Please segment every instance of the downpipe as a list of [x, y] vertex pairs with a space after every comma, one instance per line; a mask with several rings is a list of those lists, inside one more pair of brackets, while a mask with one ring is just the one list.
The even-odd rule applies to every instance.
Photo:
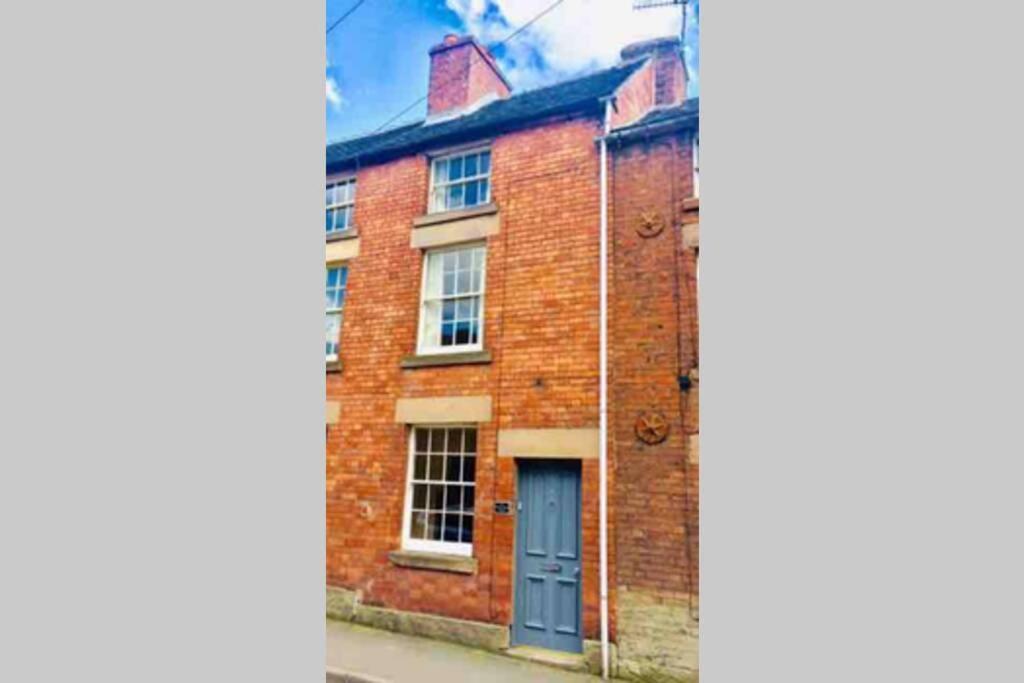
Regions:
[[607, 139], [610, 133], [613, 98], [608, 98], [605, 102], [603, 133], [600, 139], [600, 270], [599, 314], [600, 318], [599, 351], [599, 503], [600, 601], [602, 678], [608, 681], [610, 672], [609, 633], [608, 497], [608, 335], [608, 184]]

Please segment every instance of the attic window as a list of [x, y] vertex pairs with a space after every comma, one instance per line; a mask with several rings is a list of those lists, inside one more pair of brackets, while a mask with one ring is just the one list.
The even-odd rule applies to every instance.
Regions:
[[431, 203], [430, 210], [433, 213], [467, 208], [490, 203], [490, 150], [476, 150], [471, 152], [435, 158], [432, 163]]

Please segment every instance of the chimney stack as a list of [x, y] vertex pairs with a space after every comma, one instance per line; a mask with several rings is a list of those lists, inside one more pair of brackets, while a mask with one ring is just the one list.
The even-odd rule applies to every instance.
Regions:
[[428, 118], [467, 109], [489, 96], [504, 98], [510, 94], [511, 89], [491, 53], [472, 36], [458, 36], [450, 34], [445, 36], [443, 42], [430, 49], [431, 60], [428, 99]]
[[655, 81], [655, 105], [672, 105], [681, 104], [686, 98], [687, 83], [683, 60], [681, 39], [677, 37], [667, 37], [632, 44], [621, 50], [621, 57], [624, 62], [643, 57], [650, 57], [653, 61]]

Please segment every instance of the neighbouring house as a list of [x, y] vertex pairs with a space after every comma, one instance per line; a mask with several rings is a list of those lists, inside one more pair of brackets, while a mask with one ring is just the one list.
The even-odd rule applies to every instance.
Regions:
[[[514, 94], [491, 54], [472, 37], [449, 36], [432, 49], [426, 120], [328, 146], [326, 152], [327, 589], [329, 616], [504, 650], [550, 651], [554, 660], [602, 666], [601, 462], [606, 459], [608, 657], [611, 671], [622, 675], [650, 671], [682, 677], [696, 674], [698, 629], [698, 366], [697, 269], [699, 208], [697, 174], [698, 101], [686, 99], [686, 79], [677, 38], [630, 45], [612, 68], [542, 89]], [[602, 224], [607, 227], [607, 440], [601, 449]]]

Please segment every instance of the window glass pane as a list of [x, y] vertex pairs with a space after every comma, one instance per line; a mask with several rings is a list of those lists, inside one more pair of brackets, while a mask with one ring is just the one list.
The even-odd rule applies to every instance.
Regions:
[[443, 253], [444, 270], [446, 273], [455, 271], [457, 267], [458, 251], [448, 251]]
[[444, 494], [444, 487], [440, 485], [429, 485], [428, 488], [427, 501], [426, 508], [433, 512], [439, 512], [443, 510], [444, 506], [444, 502], [443, 498]]
[[440, 302], [427, 302], [424, 308], [423, 335], [422, 346], [427, 347], [433, 347], [439, 344], [441, 322], [440, 321]]
[[465, 158], [464, 165], [464, 174], [466, 178], [476, 176], [478, 172], [478, 155], [469, 155]]
[[339, 272], [340, 269], [336, 268], [329, 268], [326, 272], [326, 284], [329, 289], [336, 286], [338, 282]]
[[463, 481], [468, 482], [475, 482], [475, 457], [465, 457], [463, 464]]
[[428, 452], [429, 444], [429, 431], [425, 429], [415, 429], [415, 451], [418, 453], [424, 453]]
[[448, 195], [448, 201], [447, 208], [452, 209], [461, 208], [464, 204], [463, 196], [464, 188], [463, 184], [449, 186]]
[[454, 300], [447, 300], [443, 302], [442, 317], [442, 322], [447, 323], [453, 321], [455, 318], [456, 304], [458, 303]]
[[457, 309], [456, 316], [459, 321], [467, 321], [473, 317], [473, 303], [474, 299], [470, 298], [465, 298], [457, 300]]
[[460, 481], [461, 477], [461, 457], [452, 455], [448, 455], [446, 463], [445, 481]]
[[450, 485], [446, 487], [445, 510], [451, 512], [462, 512], [462, 487]]
[[428, 456], [424, 455], [416, 455], [414, 461], [414, 479], [419, 480], [426, 480], [427, 462]]
[[463, 510], [470, 513], [474, 511], [475, 501], [475, 486], [467, 486], [463, 488]]
[[448, 167], [447, 160], [438, 160], [434, 162], [434, 178], [435, 186], [439, 184], [446, 183], [448, 179], [447, 171]]
[[439, 297], [442, 293], [442, 259], [436, 254], [428, 254], [427, 261], [427, 269], [426, 290], [425, 294], [426, 298], [431, 299]]
[[[444, 463], [444, 455], [430, 455], [429, 466], [428, 479], [432, 481], [443, 481]], [[435, 507], [440, 508], [441, 504], [440, 499]]]
[[[476, 454], [477, 437], [477, 433], [475, 429], [470, 429], [465, 431], [464, 453], [468, 455], [472, 455]], [[473, 481], [473, 477], [469, 476], [464, 480], [469, 481]]]
[[455, 327], [454, 323], [442, 323], [440, 333], [440, 346], [452, 346], [455, 342]]
[[415, 539], [424, 539], [426, 532], [426, 512], [413, 512], [410, 536]]
[[427, 540], [441, 540], [443, 513], [438, 513], [436, 514], [428, 514], [427, 534], [426, 535]]
[[479, 201], [481, 204], [490, 202], [489, 185], [489, 181], [485, 179], [480, 181], [479, 182]]
[[332, 205], [334, 203], [333, 201], [335, 186], [330, 185], [326, 186], [325, 197], [325, 205], [328, 206]]
[[473, 521], [474, 517], [470, 515], [464, 515], [462, 518], [462, 526], [461, 543], [473, 543]]
[[337, 356], [338, 350], [338, 342], [340, 331], [340, 326], [341, 318], [340, 314], [327, 314], [326, 319], [326, 355], [333, 358]]
[[446, 436], [444, 430], [435, 429], [430, 431], [430, 453], [443, 453], [446, 447]]
[[449, 159], [448, 166], [448, 181], [451, 182], [457, 181], [463, 177], [463, 159], [460, 157]]
[[465, 206], [474, 206], [479, 203], [478, 190], [478, 182], [474, 181], [467, 184], [465, 192]]
[[461, 321], [455, 324], [455, 336], [454, 345], [463, 345], [471, 343], [470, 330], [470, 323], [467, 321]]
[[413, 500], [412, 504], [414, 509], [426, 509], [427, 491], [427, 485], [422, 484], [414, 485]]
[[448, 453], [460, 453], [462, 449], [464, 430], [462, 429], [454, 428], [448, 430]]
[[449, 513], [445, 515], [444, 522], [443, 540], [449, 542], [459, 542], [461, 531], [461, 515]]
[[490, 151], [485, 151], [480, 153], [479, 166], [479, 173], [482, 175], [488, 175], [490, 168]]

